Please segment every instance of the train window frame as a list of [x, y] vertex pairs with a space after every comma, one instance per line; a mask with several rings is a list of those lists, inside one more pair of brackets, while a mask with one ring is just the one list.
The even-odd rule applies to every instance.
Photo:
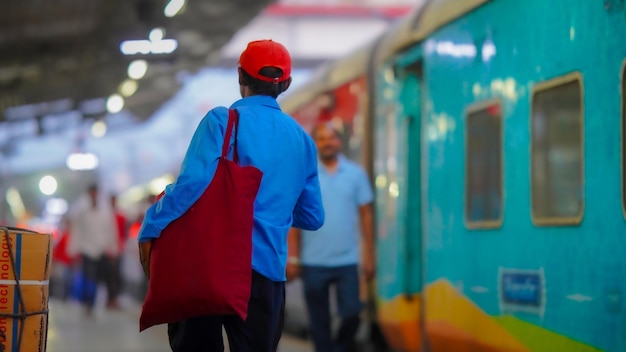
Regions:
[[[583, 76], [580, 71], [576, 71], [542, 81], [535, 84], [531, 91], [529, 115], [529, 147], [530, 151], [529, 160], [530, 203], [529, 204], [532, 223], [536, 226], [575, 226], [580, 225], [584, 216], [586, 205], [585, 182], [585, 147], [585, 127], [584, 123], [585, 111], [585, 93]], [[582, 192], [582, 198], [580, 210], [576, 216], [566, 217], [544, 217], [535, 215], [535, 211], [533, 205], [534, 184], [533, 179], [533, 157], [534, 153], [533, 132], [533, 110], [535, 102], [535, 97], [537, 93], [570, 83], [572, 82], [579, 82], [580, 92], [580, 111], [578, 119], [580, 123], [580, 185]]]
[[[465, 124], [464, 133], [465, 137], [464, 146], [465, 150], [464, 157], [465, 166], [464, 175], [464, 207], [463, 212], [465, 227], [470, 230], [493, 229], [501, 228], [504, 220], [505, 204], [504, 183], [505, 179], [504, 166], [504, 127], [505, 117], [503, 100], [500, 98], [493, 98], [471, 104], [465, 110], [464, 114]], [[468, 185], [469, 179], [468, 175], [469, 169], [467, 164], [468, 158], [469, 129], [468, 126], [469, 116], [474, 113], [484, 110], [493, 105], [499, 106], [500, 112], [500, 153], [499, 157], [500, 167], [500, 213], [498, 219], [494, 220], [483, 220], [473, 221], [468, 218], [469, 202], [469, 192]]]
[[622, 211], [624, 217], [626, 220], [626, 164], [625, 166], [626, 158], [626, 57], [622, 64], [621, 70], [620, 87], [621, 106], [620, 113], [620, 127], [621, 143], [620, 148], [621, 180], [620, 178], [621, 185]]

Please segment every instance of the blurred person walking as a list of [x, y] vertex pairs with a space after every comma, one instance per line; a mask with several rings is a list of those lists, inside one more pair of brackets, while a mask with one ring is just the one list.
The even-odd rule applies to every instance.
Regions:
[[107, 308], [112, 309], [119, 309], [118, 297], [122, 290], [121, 261], [121, 255], [124, 251], [124, 247], [126, 242], [127, 230], [126, 218], [122, 212], [117, 208], [117, 195], [110, 195], [110, 202], [115, 220], [116, 231], [118, 240], [118, 251], [114, 254], [110, 254], [109, 259], [110, 269], [107, 280], [109, 289], [109, 294], [107, 304]]
[[[329, 123], [321, 123], [311, 132], [317, 146], [320, 163], [319, 174], [323, 203], [326, 215], [325, 223], [318, 231], [305, 231], [291, 230], [289, 237], [289, 256], [287, 264], [287, 278], [292, 279], [301, 275], [308, 313], [311, 335], [317, 352], [346, 352], [355, 350], [355, 337], [360, 324], [360, 314], [363, 307], [360, 297], [359, 262], [361, 262], [361, 270], [368, 281], [373, 278], [375, 270], [375, 250], [373, 228], [373, 194], [368, 177], [362, 168], [341, 154], [341, 141], [339, 132]], [[336, 336], [333, 340], [331, 330], [330, 293], [331, 284], [336, 286], [338, 313], [342, 321]], [[363, 238], [360, 252], [359, 226]]]
[[97, 286], [100, 281], [104, 281], [107, 287], [109, 297], [116, 297], [110, 282], [110, 275], [113, 259], [118, 256], [119, 247], [115, 216], [109, 200], [102, 196], [96, 184], [88, 186], [87, 192], [77, 199], [72, 205], [69, 213], [70, 221], [70, 241], [68, 245], [68, 254], [72, 256], [76, 255], [80, 256], [80, 263], [83, 276], [81, 291], [81, 297], [87, 316], [92, 316], [97, 292]]
[[57, 231], [58, 237], [53, 249], [52, 268], [55, 280], [51, 280], [50, 287], [50, 295], [61, 299], [65, 301], [71, 296], [74, 267], [74, 258], [68, 254], [68, 247], [70, 236], [70, 222], [68, 217], [64, 216], [61, 220]]
[[[168, 325], [168, 333], [172, 350], [176, 352], [191, 351], [223, 351], [222, 326], [227, 332], [231, 352], [253, 351], [258, 352], [276, 351], [281, 336], [285, 301], [285, 267], [287, 256], [287, 234], [291, 226], [314, 231], [323, 224], [324, 216], [317, 172], [316, 147], [311, 138], [295, 120], [281, 110], [276, 99], [291, 83], [291, 57], [284, 46], [271, 40], [251, 41], [240, 57], [238, 70], [241, 98], [229, 108], [237, 110], [239, 122], [229, 144], [229, 158], [233, 157], [233, 149], [237, 148], [240, 166], [254, 166], [263, 172], [261, 185], [254, 204], [254, 221], [252, 239], [252, 284], [246, 321], [235, 315], [221, 316], [203, 316]], [[188, 149], [177, 181], [167, 187], [163, 196], [147, 212], [139, 236], [145, 271], [149, 271], [149, 246], [142, 244], [157, 237], [168, 224], [185, 213], [200, 197], [212, 180], [221, 154], [229, 112], [227, 108], [217, 107], [208, 112], [197, 128]]]

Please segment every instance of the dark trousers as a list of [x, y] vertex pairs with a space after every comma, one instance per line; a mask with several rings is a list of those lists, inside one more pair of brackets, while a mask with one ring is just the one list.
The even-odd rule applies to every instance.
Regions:
[[98, 283], [103, 282], [106, 284], [109, 300], [117, 296], [118, 288], [114, 282], [114, 269], [116, 265], [115, 259], [109, 258], [103, 255], [96, 259], [83, 255], [82, 260], [83, 279], [81, 292], [82, 294], [83, 303], [89, 308], [93, 308], [95, 304]]
[[108, 302], [111, 303], [115, 302], [121, 291], [122, 286], [122, 282], [120, 268], [120, 256], [115, 256], [117, 257], [108, 258], [108, 266], [106, 282], [107, 281], [108, 298]]
[[255, 271], [253, 271], [252, 278], [251, 295], [248, 307], [248, 314], [245, 323], [237, 315], [215, 316], [207, 316], [189, 319], [184, 321], [168, 325], [168, 334], [171, 348], [173, 352], [220, 352], [224, 351], [222, 332], [222, 325], [226, 331], [231, 352], [276, 352], [282, 331], [285, 301], [285, 282], [273, 282]]
[[[362, 306], [359, 295], [359, 280], [357, 265], [334, 267], [302, 266], [301, 277], [303, 281], [305, 298], [308, 312], [311, 336], [314, 343], [316, 352], [344, 352], [353, 351], [355, 347], [355, 336], [358, 330], [360, 322], [360, 313]], [[341, 318], [341, 325], [333, 342], [331, 328], [330, 297], [330, 287], [336, 284], [338, 313]]]

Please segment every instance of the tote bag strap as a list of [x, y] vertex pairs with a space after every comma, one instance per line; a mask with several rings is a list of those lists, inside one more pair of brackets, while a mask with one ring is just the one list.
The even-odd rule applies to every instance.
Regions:
[[227, 158], [228, 150], [230, 139], [232, 133], [233, 127], [235, 128], [233, 160], [236, 164], [238, 162], [237, 141], [237, 137], [239, 117], [238, 112], [234, 109], [229, 109], [229, 114], [227, 126], [225, 133], [222, 150], [221, 158]]

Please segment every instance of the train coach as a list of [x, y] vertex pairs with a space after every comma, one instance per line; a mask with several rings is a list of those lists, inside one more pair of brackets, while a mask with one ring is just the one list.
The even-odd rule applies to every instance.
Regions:
[[526, 0], [431, 0], [362, 51], [328, 66], [307, 86], [282, 101], [283, 107], [306, 126], [317, 120], [331, 120], [344, 130], [346, 153], [363, 164], [370, 173], [376, 192], [378, 273], [375, 292], [377, 322], [393, 350], [406, 351], [626, 351], [626, 225], [625, 130], [626, 12], [623, 0]]

